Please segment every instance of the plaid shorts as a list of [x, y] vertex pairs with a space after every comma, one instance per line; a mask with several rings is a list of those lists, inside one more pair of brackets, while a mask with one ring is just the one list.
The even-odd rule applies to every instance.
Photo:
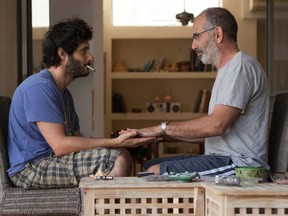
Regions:
[[86, 177], [91, 174], [95, 174], [99, 169], [104, 173], [109, 173], [112, 169], [117, 158], [122, 151], [117, 149], [99, 148], [68, 154], [64, 156], [55, 156], [55, 154], [51, 154], [50, 156], [43, 158], [33, 163], [26, 164], [25, 169], [15, 174], [14, 176], [10, 177], [11, 180], [15, 186], [22, 187], [26, 189], [35, 188], [46, 188], [69, 187], [73, 187], [77, 186], [81, 178], [82, 177]]

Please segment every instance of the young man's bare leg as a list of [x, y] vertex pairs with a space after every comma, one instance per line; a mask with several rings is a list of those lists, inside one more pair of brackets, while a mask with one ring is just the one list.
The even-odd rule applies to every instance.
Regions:
[[121, 151], [122, 151], [117, 159], [116, 158], [115, 164], [113, 168], [109, 174], [111, 176], [119, 176], [117, 177], [124, 176], [130, 176], [132, 168], [132, 159], [129, 153], [126, 149], [121, 149]]

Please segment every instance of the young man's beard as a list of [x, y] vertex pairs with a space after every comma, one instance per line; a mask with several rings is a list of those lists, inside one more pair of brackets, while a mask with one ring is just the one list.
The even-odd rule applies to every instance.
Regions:
[[87, 69], [82, 66], [80, 62], [81, 61], [76, 60], [73, 56], [69, 56], [68, 59], [68, 61], [65, 67], [65, 71], [67, 75], [68, 75], [72, 78], [75, 79], [79, 77], [85, 77], [89, 75], [89, 72], [87, 72]]

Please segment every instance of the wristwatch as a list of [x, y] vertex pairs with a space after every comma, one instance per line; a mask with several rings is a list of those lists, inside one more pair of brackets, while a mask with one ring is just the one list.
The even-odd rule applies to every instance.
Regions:
[[166, 129], [168, 122], [162, 122], [161, 125], [161, 130], [162, 136], [166, 136]]

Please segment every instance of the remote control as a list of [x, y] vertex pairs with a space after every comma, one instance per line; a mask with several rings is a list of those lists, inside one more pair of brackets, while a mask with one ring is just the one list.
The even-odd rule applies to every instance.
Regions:
[[152, 175], [154, 175], [154, 172], [138, 172], [137, 175], [139, 177], [147, 176]]

